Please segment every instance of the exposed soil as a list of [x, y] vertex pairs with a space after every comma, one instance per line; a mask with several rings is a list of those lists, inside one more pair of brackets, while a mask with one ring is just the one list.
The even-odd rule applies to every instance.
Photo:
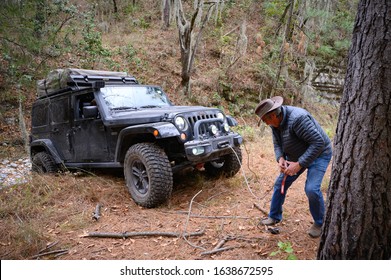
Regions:
[[[277, 226], [280, 232], [274, 235], [264, 226], [259, 225], [260, 219], [267, 216], [255, 206], [255, 204], [268, 211], [272, 185], [278, 172], [273, 153], [270, 134], [247, 144], [243, 149], [243, 163], [242, 172], [229, 179], [212, 180], [204, 177], [201, 171], [192, 171], [176, 176], [174, 189], [171, 200], [166, 204], [154, 209], [141, 208], [132, 201], [126, 189], [123, 177], [104, 174], [96, 176], [76, 175], [42, 176], [49, 182], [55, 178], [57, 188], [67, 187], [71, 184], [78, 185], [82, 192], [79, 197], [71, 191], [46, 207], [51, 207], [54, 212], [52, 221], [48, 221], [44, 230], [46, 239], [57, 243], [50, 250], [68, 249], [56, 259], [99, 259], [103, 260], [116, 259], [158, 260], [163, 259], [177, 260], [206, 259], [286, 259], [289, 255], [283, 251], [271, 257], [270, 253], [278, 251], [278, 242], [292, 245], [293, 255], [300, 259], [315, 259], [319, 239], [312, 239], [307, 233], [312, 221], [309, 213], [307, 199], [304, 192], [305, 174], [290, 188], [284, 208], [284, 220]], [[84, 237], [87, 233], [96, 232], [112, 233], [149, 232], [191, 233], [201, 231], [203, 235], [184, 238], [180, 237], [145, 236], [126, 238], [108, 238]], [[1, 240], [0, 252], [4, 259], [4, 252], [12, 250], [13, 245], [4, 236]], [[223, 238], [227, 240], [222, 247], [232, 247], [231, 249], [209, 255], [204, 253], [214, 249]], [[101, 217], [96, 221], [92, 218], [97, 202], [102, 204]], [[52, 254], [41, 258], [53, 258]], [[80, 219], [78, 226], [75, 221]]]

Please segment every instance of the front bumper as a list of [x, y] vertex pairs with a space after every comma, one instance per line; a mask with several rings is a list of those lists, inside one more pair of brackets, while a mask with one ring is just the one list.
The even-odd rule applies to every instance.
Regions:
[[219, 158], [221, 156], [231, 153], [234, 146], [239, 146], [243, 142], [243, 138], [237, 133], [233, 133], [227, 135], [221, 136], [200, 140], [195, 140], [187, 142], [184, 145], [186, 155], [189, 161], [196, 162], [203, 162], [208, 161]]

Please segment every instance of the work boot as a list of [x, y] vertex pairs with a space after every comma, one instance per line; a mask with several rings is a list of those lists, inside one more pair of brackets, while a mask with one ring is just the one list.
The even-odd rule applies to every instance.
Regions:
[[316, 238], [320, 236], [321, 234], [321, 226], [318, 225], [314, 223], [309, 230], [308, 233], [312, 238]]
[[276, 224], [280, 221], [275, 220], [272, 218], [269, 217], [261, 220], [261, 224], [268, 226], [271, 226]]

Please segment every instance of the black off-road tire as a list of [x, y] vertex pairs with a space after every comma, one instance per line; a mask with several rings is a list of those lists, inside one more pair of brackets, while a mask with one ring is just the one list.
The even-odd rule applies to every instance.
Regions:
[[124, 173], [127, 187], [132, 197], [137, 204], [143, 207], [152, 208], [164, 203], [171, 196], [173, 185], [173, 175], [171, 166], [167, 156], [163, 149], [152, 143], [139, 143], [130, 147], [126, 154], [124, 164]]
[[32, 156], [32, 170], [33, 172], [42, 173], [54, 173], [58, 171], [58, 166], [55, 162], [53, 158], [49, 153], [45, 152], [40, 152]]
[[236, 146], [232, 149], [235, 151], [222, 157], [218, 160], [205, 163], [204, 167], [207, 174], [213, 177], [217, 177], [224, 176], [228, 178], [233, 176], [238, 173], [241, 167], [242, 157], [240, 146]]

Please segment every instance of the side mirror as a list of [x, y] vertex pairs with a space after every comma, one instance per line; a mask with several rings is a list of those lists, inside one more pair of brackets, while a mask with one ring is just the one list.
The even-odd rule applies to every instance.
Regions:
[[227, 121], [228, 125], [232, 127], [233, 126], [237, 126], [238, 124], [238, 122], [233, 117], [229, 116], [227, 116]]
[[98, 107], [96, 106], [87, 106], [83, 107], [83, 114], [84, 118], [97, 118], [98, 116]]

